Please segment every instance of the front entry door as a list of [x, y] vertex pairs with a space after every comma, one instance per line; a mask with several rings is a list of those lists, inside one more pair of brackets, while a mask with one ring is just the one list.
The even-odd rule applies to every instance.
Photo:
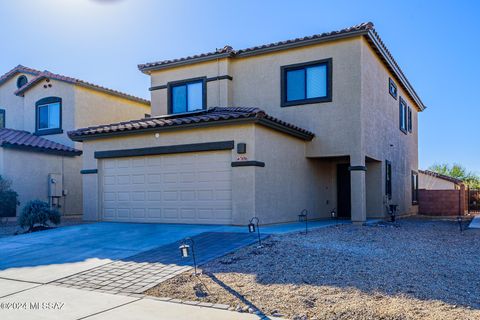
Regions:
[[351, 218], [351, 186], [350, 177], [349, 164], [337, 164], [337, 206], [338, 214], [337, 212], [339, 218]]

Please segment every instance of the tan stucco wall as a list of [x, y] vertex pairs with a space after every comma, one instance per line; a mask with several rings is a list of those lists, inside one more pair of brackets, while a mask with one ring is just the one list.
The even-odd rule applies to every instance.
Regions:
[[[228, 75], [233, 76], [233, 81], [226, 80], [209, 82], [207, 86], [207, 106], [253, 106], [261, 108], [271, 115], [314, 132], [317, 136], [310, 142], [306, 143], [305, 155], [309, 157], [323, 157], [348, 156], [352, 166], [367, 166], [367, 171], [352, 171], [351, 177], [352, 191], [352, 212], [358, 221], [362, 221], [365, 217], [382, 217], [385, 212], [385, 160], [391, 160], [393, 168], [393, 198], [390, 203], [399, 204], [399, 212], [403, 214], [417, 213], [418, 207], [411, 204], [411, 170], [418, 170], [418, 108], [395, 79], [399, 94], [412, 109], [413, 132], [406, 135], [399, 130], [399, 99], [393, 99], [388, 92], [388, 78], [393, 76], [362, 36], [352, 38], [248, 57], [212, 61], [154, 71], [151, 77], [152, 86], [166, 85], [170, 81], [175, 81], [198, 77], [210, 77]], [[331, 102], [302, 105], [284, 108], [281, 107], [281, 66], [318, 60], [332, 57], [333, 63], [332, 71], [333, 95]], [[152, 111], [154, 115], [162, 115], [167, 113], [167, 89], [152, 90]], [[371, 158], [366, 164], [366, 157]], [[261, 172], [260, 167], [254, 170]]]
[[15, 129], [24, 130], [24, 116], [23, 118], [24, 109], [23, 98], [15, 95], [14, 93], [17, 89], [16, 83], [19, 76], [25, 75], [29, 80], [33, 78], [31, 74], [20, 73], [15, 76], [11, 78], [4, 83], [0, 87], [0, 109], [6, 110], [6, 127]]
[[18, 150], [1, 148], [0, 157], [0, 161], [3, 165], [0, 165], [1, 174], [12, 181], [12, 189], [16, 191], [19, 195], [20, 205], [17, 212], [19, 212], [27, 202], [36, 199], [48, 202], [48, 175], [51, 173], [63, 174], [63, 189], [67, 191], [67, 195], [61, 198], [61, 212], [66, 215], [80, 215], [82, 212], [82, 204], [81, 181], [80, 173], [81, 161], [81, 157], [65, 157], [40, 153], [20, 151]]
[[256, 160], [265, 162], [265, 167], [255, 167], [255, 181], [256, 213], [262, 223], [274, 223], [296, 221], [303, 208], [308, 210], [310, 219], [326, 218], [336, 205], [336, 190], [332, 187], [334, 183], [334, 167], [331, 162], [305, 158], [305, 142], [296, 138], [259, 126], [255, 126], [255, 150]]
[[150, 106], [142, 103], [132, 101], [80, 86], [75, 86], [75, 127], [78, 128], [96, 125], [118, 122], [136, 119], [144, 118], [146, 114], [151, 114]]
[[[180, 67], [156, 71], [152, 72], [151, 79], [152, 86], [165, 85], [170, 81], [174, 81], [205, 76], [210, 77], [228, 75], [233, 76], [233, 81], [226, 80], [207, 82], [207, 107], [220, 106], [258, 107], [263, 109], [271, 115], [312, 131], [316, 134], [316, 138], [308, 144], [306, 154], [313, 157], [347, 155], [353, 153], [360, 154], [359, 146], [354, 139], [360, 135], [360, 71], [361, 43], [359, 37], [346, 40], [342, 40], [289, 50], [237, 59], [223, 59]], [[302, 105], [284, 108], [280, 107], [280, 70], [281, 66], [324, 59], [333, 58], [333, 98], [332, 102]], [[167, 89], [152, 90], [152, 115], [167, 115]]]
[[[112, 137], [92, 140], [88, 140], [83, 143], [83, 169], [98, 169], [100, 173], [83, 175], [84, 207], [84, 219], [95, 221], [100, 218], [101, 210], [101, 203], [99, 185], [99, 178], [102, 173], [102, 161], [94, 158], [94, 152], [112, 150], [141, 148], [159, 146], [165, 146], [183, 144], [199, 143], [234, 140], [235, 144], [242, 142], [247, 143], [247, 152], [246, 156], [251, 159], [255, 159], [254, 134], [254, 126], [250, 124], [244, 125], [226, 126], [187, 130], [180, 130], [160, 132], [159, 138], [155, 138], [155, 133], [129, 135]], [[254, 195], [251, 191], [254, 184], [254, 175], [242, 175], [238, 176], [237, 168], [232, 168], [232, 178], [233, 216], [252, 216], [254, 209]], [[238, 155], [235, 148], [232, 152], [232, 161], [236, 161]], [[240, 214], [239, 210], [248, 211]]]
[[419, 180], [419, 189], [436, 190], [453, 190], [458, 189], [455, 183], [430, 175], [419, 172], [418, 176]]
[[[67, 132], [75, 127], [75, 94], [73, 86], [64, 82], [53, 80], [48, 81], [43, 80], [26, 92], [23, 99], [24, 107], [24, 117], [25, 125], [24, 130], [31, 132], [35, 132], [36, 120], [36, 102], [42, 98], [54, 96], [62, 99], [62, 125], [63, 133], [43, 136], [45, 138], [65, 145], [75, 147], [74, 143], [67, 137]], [[48, 88], [43, 88], [46, 84]], [[48, 87], [49, 83], [52, 87]]]
[[[385, 195], [385, 177], [386, 171], [385, 160], [390, 160], [392, 164], [392, 204], [399, 204], [399, 214], [414, 214], [418, 212], [418, 205], [412, 205], [411, 192], [411, 171], [418, 171], [418, 113], [416, 105], [407, 95], [400, 85], [398, 81], [394, 80], [398, 89], [398, 98], [394, 99], [388, 92], [388, 85], [389, 77], [394, 79], [392, 74], [387, 69], [365, 40], [362, 40], [362, 82], [362, 129], [361, 144], [366, 156], [382, 162], [381, 169], [381, 179], [366, 179], [371, 183], [367, 183], [367, 193], [373, 193]], [[404, 134], [399, 128], [399, 97], [403, 98], [412, 109], [413, 128], [412, 133]], [[370, 199], [367, 215], [376, 216], [378, 212], [385, 211], [383, 201]], [[366, 176], [371, 173], [367, 169]]]

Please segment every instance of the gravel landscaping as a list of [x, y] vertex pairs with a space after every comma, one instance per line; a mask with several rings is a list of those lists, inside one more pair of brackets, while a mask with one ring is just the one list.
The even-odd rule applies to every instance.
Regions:
[[[0, 238], [4, 237], [11, 236], [18, 234], [21, 234], [25, 232], [17, 223], [17, 222], [12, 221], [5, 224], [0, 224]], [[57, 226], [53, 226], [56, 227], [54, 228], [59, 227], [86, 223], [81, 220], [81, 218], [75, 218], [77, 217], [72, 218], [68, 217], [69, 218], [62, 217], [61, 223]]]
[[258, 311], [265, 314], [297, 319], [480, 319], [480, 230], [469, 229], [461, 233], [455, 221], [434, 221], [427, 219], [412, 218], [400, 220], [396, 226], [381, 224], [364, 227], [341, 225], [317, 230], [304, 234], [293, 234], [273, 236], [264, 241], [264, 248], [257, 248], [254, 244], [202, 266], [202, 274], [198, 276], [188, 272], [164, 282], [146, 292], [149, 295], [187, 300], [226, 304], [233, 310], [248, 312]]

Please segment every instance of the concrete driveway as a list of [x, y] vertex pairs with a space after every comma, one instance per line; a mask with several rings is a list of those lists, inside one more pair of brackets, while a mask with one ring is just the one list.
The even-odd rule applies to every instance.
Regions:
[[27, 281], [37, 283], [47, 283], [90, 269], [158, 247], [206, 232], [245, 232], [245, 228], [228, 226], [200, 225], [150, 224], [116, 223], [97, 223], [71, 226], [34, 233], [4, 238], [0, 238], [0, 278]]

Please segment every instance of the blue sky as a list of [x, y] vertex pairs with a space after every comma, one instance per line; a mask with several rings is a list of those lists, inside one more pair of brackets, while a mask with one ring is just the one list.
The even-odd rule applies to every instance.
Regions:
[[240, 48], [339, 29], [366, 21], [372, 21], [386, 44], [428, 108], [419, 118], [419, 153], [420, 167], [425, 168], [436, 162], [459, 163], [480, 174], [480, 109], [477, 78], [480, 73], [480, 37], [477, 31], [480, 14], [480, 1], [258, 1], [234, 1], [84, 0], [0, 0], [0, 72], [4, 73], [17, 64], [48, 70], [83, 79], [140, 96], [149, 98], [149, 78], [137, 70], [138, 63], [174, 58], [213, 50], [227, 44]]

